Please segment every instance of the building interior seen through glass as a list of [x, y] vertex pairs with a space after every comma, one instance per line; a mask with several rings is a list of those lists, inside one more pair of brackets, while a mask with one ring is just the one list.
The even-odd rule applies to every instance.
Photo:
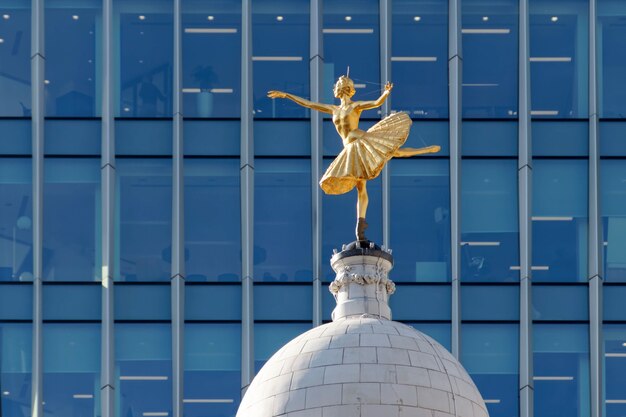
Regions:
[[133, 0], [0, 0], [0, 417], [50, 416], [100, 417], [235, 417], [245, 387], [277, 349], [303, 332], [329, 321], [336, 301], [327, 288], [336, 276], [329, 263], [333, 251], [354, 240], [356, 192], [326, 196], [317, 185], [320, 177], [344, 147], [332, 121], [290, 101], [267, 98], [268, 89], [334, 104], [333, 83], [349, 70], [356, 88], [355, 100], [376, 100], [388, 80], [395, 85], [385, 105], [362, 113], [360, 128], [367, 130], [390, 112], [406, 112], [413, 121], [406, 147], [441, 146], [438, 154], [391, 160], [382, 174], [368, 183], [367, 238], [393, 250], [394, 266], [390, 276], [398, 288], [389, 300], [394, 318], [430, 335], [460, 359], [481, 392], [491, 417], [623, 417], [626, 413], [626, 145], [626, 0]]

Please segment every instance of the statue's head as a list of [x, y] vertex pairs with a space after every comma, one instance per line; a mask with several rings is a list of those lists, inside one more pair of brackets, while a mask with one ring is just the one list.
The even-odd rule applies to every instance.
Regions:
[[335, 97], [340, 99], [346, 95], [349, 99], [354, 95], [356, 91], [354, 86], [354, 82], [347, 76], [341, 76], [339, 78], [334, 86], [333, 92]]

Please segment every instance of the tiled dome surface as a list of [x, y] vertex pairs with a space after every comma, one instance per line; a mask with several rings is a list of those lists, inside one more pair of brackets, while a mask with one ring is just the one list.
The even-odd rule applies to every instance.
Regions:
[[404, 324], [370, 316], [351, 316], [313, 329], [299, 336], [280, 349], [265, 365], [251, 384], [240, 406], [237, 417], [449, 417], [489, 417], [483, 399], [466, 371], [448, 351], [431, 338]]

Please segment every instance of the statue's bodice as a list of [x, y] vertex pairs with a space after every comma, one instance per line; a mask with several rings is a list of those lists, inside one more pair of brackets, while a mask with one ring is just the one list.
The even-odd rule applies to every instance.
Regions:
[[355, 109], [356, 103], [351, 103], [345, 106], [337, 106], [333, 112], [333, 116], [332, 119], [338, 133], [343, 140], [344, 146], [356, 139], [360, 135], [356, 135], [353, 133], [361, 132], [358, 128], [359, 121], [361, 112]]

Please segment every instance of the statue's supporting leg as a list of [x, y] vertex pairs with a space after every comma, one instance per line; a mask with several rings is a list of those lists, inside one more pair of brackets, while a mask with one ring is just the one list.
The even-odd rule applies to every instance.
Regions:
[[368, 225], [365, 219], [369, 200], [368, 199], [365, 180], [359, 180], [356, 185], [358, 195], [357, 208], [357, 215], [358, 219], [356, 229], [356, 234], [357, 240], [362, 241], [367, 240], [364, 233]]

